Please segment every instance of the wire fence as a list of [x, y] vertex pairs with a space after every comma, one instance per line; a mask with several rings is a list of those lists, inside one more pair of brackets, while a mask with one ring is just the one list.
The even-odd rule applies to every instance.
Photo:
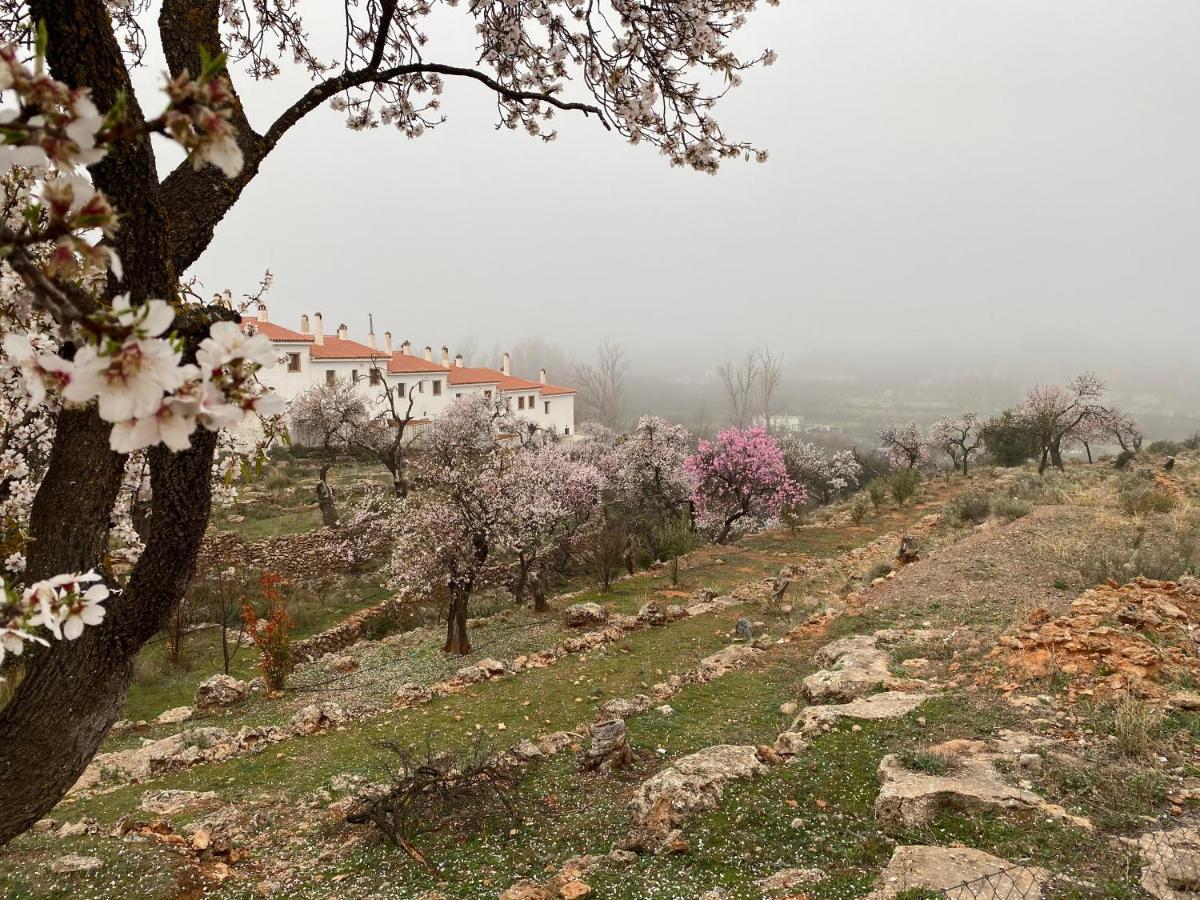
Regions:
[[1200, 897], [1200, 819], [1187, 822], [1176, 820], [1139, 835], [1124, 837], [1100, 836], [1079, 849], [1077, 858], [1045, 865], [1023, 862], [1011, 863], [968, 848], [909, 846], [898, 847], [887, 870], [882, 875], [870, 900], [924, 900], [931, 897], [952, 900], [1125, 900], [1189, 900]]

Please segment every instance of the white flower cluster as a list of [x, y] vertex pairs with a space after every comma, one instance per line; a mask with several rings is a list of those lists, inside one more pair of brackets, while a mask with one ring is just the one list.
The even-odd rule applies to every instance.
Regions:
[[261, 335], [247, 336], [236, 322], [215, 322], [197, 352], [197, 364], [182, 364], [179, 343], [164, 337], [175, 316], [172, 306], [158, 299], [133, 307], [125, 296], [114, 300], [109, 335], [81, 347], [73, 360], [36, 349], [31, 335], [12, 333], [4, 337], [3, 348], [10, 362], [19, 368], [34, 406], [43, 403], [53, 393], [69, 404], [82, 405], [96, 399], [100, 417], [114, 425], [109, 442], [113, 450], [124, 454], [160, 443], [178, 452], [187, 448], [197, 425], [214, 431], [237, 424], [247, 411], [270, 415], [282, 409], [282, 401], [274, 395], [257, 392], [251, 376], [257, 368], [274, 363], [274, 350], [269, 340]]
[[100, 624], [106, 614], [102, 602], [109, 597], [109, 590], [94, 571], [83, 574], [65, 574], [32, 584], [23, 590], [10, 586], [5, 579], [0, 578], [0, 664], [8, 653], [20, 656], [27, 641], [48, 645], [47, 639], [30, 633], [33, 628], [43, 628], [59, 640], [74, 640], [81, 636], [85, 625], [95, 626]]

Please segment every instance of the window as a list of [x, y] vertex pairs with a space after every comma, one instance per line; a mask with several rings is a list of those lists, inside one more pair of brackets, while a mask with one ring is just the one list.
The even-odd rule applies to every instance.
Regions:
[[326, 370], [325, 375], [326, 385], [334, 385], [337, 380], [337, 376], [335, 370], [329, 369], [331, 370]]
[[485, 389], [484, 394], [485, 399], [491, 400], [492, 398], [492, 391], [490, 390], [486, 390]]
[[292, 352], [287, 354], [287, 372], [301, 372], [301, 354]]
[[570, 427], [564, 427], [564, 435], [570, 435]]
[[378, 385], [382, 384], [383, 380], [381, 371], [377, 368], [373, 367], [370, 371], [370, 385]]
[[455, 394], [455, 398], [457, 399], [462, 398], [463, 395], [462, 392], [456, 392]]
[[419, 381], [417, 385], [418, 393], [424, 393], [424, 381]]
[[359, 381], [359, 373], [357, 369], [352, 369], [350, 379], [351, 383], [354, 384]]
[[529, 395], [527, 399], [528, 408], [532, 410], [535, 408], [535, 399], [534, 395]]
[[550, 412], [550, 401], [544, 401], [544, 413], [548, 415]]
[[523, 410], [525, 409], [525, 399], [523, 396], [518, 398], [518, 409]]
[[406, 384], [403, 382], [399, 382], [397, 385], [397, 394], [399, 398], [405, 398], [406, 394]]
[[440, 396], [442, 393], [442, 382], [439, 380], [433, 380], [432, 383], [432, 392], [434, 396]]

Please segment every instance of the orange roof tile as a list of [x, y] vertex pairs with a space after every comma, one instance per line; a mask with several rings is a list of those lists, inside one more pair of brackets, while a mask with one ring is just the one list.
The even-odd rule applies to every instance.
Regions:
[[388, 373], [393, 374], [405, 374], [422, 373], [445, 372], [445, 368], [437, 363], [412, 354], [405, 354], [398, 351], [392, 354], [388, 364]]
[[334, 336], [325, 336], [323, 345], [314, 343], [310, 347], [311, 356], [315, 359], [354, 359], [389, 358], [389, 354], [380, 350], [375, 350], [364, 344], [351, 340], [338, 338]]
[[253, 326], [254, 331], [265, 336], [274, 342], [312, 342], [315, 338], [310, 334], [306, 335], [286, 328], [275, 323], [259, 321], [256, 317], [247, 316], [241, 318], [241, 325], [244, 331]]
[[448, 371], [448, 380], [450, 385], [485, 384], [499, 384], [503, 376], [500, 372], [484, 368], [461, 367], [453, 366]]
[[566, 387], [547, 384], [541, 384], [539, 386], [543, 395], [551, 396], [556, 395], [572, 394], [577, 393], [576, 389]]

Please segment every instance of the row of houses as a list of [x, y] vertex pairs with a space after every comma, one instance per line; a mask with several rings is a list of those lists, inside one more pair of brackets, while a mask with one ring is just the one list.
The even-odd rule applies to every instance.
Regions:
[[346, 325], [341, 323], [333, 334], [325, 334], [322, 313], [301, 316], [298, 331], [270, 321], [266, 304], [259, 303], [255, 316], [242, 316], [242, 330], [268, 337], [279, 351], [276, 365], [259, 371], [259, 380], [289, 401], [310, 386], [341, 381], [353, 383], [378, 403], [384, 399], [385, 385], [403, 399], [402, 410], [412, 401], [413, 425], [423, 424], [441, 413], [458, 398], [481, 394], [488, 398], [506, 400], [514, 414], [547, 432], [569, 437], [575, 432], [574, 411], [575, 389], [549, 383], [542, 368], [538, 382], [511, 375], [509, 354], [504, 352], [499, 369], [466, 365], [461, 353], [452, 359], [448, 347], [442, 346], [439, 360], [428, 345], [418, 354], [407, 339], [394, 348], [391, 332], [384, 332], [380, 342], [372, 328], [365, 344], [349, 338]]

